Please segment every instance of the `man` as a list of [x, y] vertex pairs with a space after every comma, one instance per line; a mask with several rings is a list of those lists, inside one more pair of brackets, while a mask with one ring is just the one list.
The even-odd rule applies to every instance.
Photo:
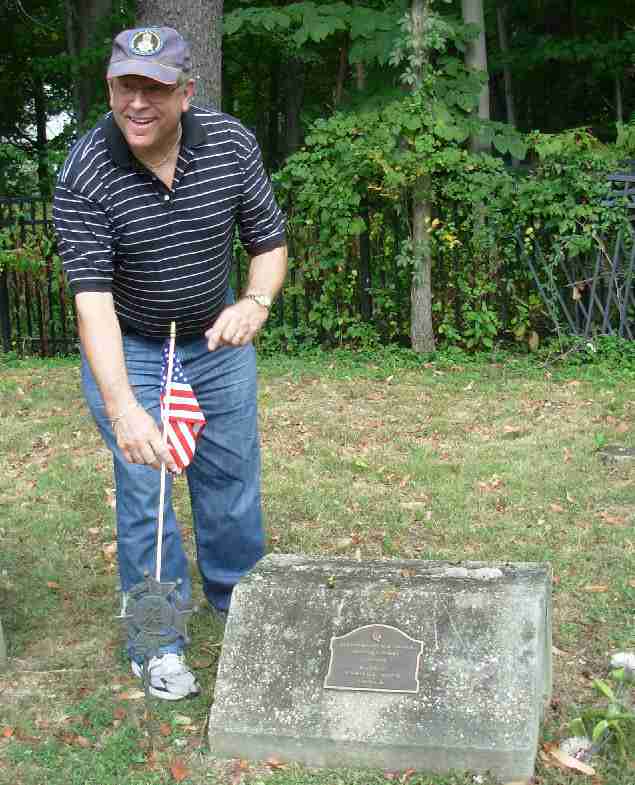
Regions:
[[[207, 421], [186, 474], [191, 499], [198, 563], [207, 599], [217, 614], [226, 614], [234, 585], [264, 554], [260, 502], [260, 460], [257, 427], [255, 355], [251, 341], [266, 321], [271, 303], [283, 284], [287, 263], [283, 217], [274, 199], [254, 136], [231, 116], [194, 106], [189, 47], [177, 31], [162, 27], [122, 31], [115, 39], [107, 74], [111, 112], [73, 147], [61, 173], [55, 195], [54, 218], [65, 270], [75, 297], [82, 353], [82, 379], [87, 402], [114, 460], [119, 568], [125, 609], [126, 593], [148, 573], [154, 574], [161, 463], [173, 474], [179, 469], [163, 443], [159, 426], [162, 349], [173, 319], [177, 326], [177, 353]], [[198, 693], [199, 688], [182, 655], [182, 640], [150, 661], [151, 693], [172, 700]], [[190, 577], [171, 501], [170, 480], [166, 490], [162, 581], [179, 581], [180, 596], [187, 601], [191, 593]], [[228, 287], [235, 226], [251, 260], [247, 288], [235, 303]], [[128, 643], [134, 674], [142, 675], [139, 653]]]

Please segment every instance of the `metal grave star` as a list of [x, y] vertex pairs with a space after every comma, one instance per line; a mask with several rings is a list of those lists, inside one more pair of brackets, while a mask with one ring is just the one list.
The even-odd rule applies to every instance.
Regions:
[[129, 641], [136, 657], [143, 658], [146, 663], [153, 657], [161, 656], [161, 649], [166, 646], [175, 643], [182, 637], [185, 645], [189, 644], [190, 640], [187, 634], [187, 617], [195, 610], [190, 602], [181, 599], [178, 587], [182, 582], [158, 582], [153, 576], [146, 574], [145, 580], [137, 584], [128, 592], [127, 602], [119, 619], [127, 624]]

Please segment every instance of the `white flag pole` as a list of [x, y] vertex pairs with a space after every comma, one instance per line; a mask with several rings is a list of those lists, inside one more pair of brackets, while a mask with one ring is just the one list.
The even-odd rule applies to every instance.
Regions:
[[[170, 402], [176, 330], [176, 324], [172, 320], [170, 331], [170, 339], [166, 385], [164, 399], [164, 403], [162, 409], [163, 443], [167, 448]], [[163, 533], [166, 477], [166, 464], [162, 463], [161, 467], [160, 488], [160, 494], [158, 516], [158, 524], [156, 558], [156, 567], [155, 578], [158, 583], [161, 578]]]

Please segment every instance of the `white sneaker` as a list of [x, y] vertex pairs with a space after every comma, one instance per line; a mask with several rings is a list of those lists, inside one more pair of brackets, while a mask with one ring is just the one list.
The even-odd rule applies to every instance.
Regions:
[[[183, 656], [169, 651], [160, 657], [154, 657], [150, 659], [148, 666], [150, 674], [149, 685], [149, 691], [152, 696], [166, 700], [178, 700], [190, 696], [194, 696], [200, 694], [200, 688], [195, 677], [185, 663]], [[143, 667], [133, 660], [131, 664], [133, 673], [139, 678], [143, 679]]]

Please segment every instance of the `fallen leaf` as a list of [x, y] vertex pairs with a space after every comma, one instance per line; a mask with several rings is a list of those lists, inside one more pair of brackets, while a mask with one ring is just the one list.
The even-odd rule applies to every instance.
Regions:
[[78, 746], [84, 748], [88, 748], [92, 746], [91, 741], [87, 738], [83, 736], [79, 735], [75, 738], [74, 743]]
[[495, 475], [494, 475], [489, 482], [481, 481], [477, 483], [479, 488], [482, 492], [489, 493], [503, 486], [503, 481]]
[[631, 588], [635, 588], [635, 579], [630, 579], [628, 582], [628, 586]]
[[250, 770], [250, 765], [248, 761], [244, 760], [235, 761], [232, 767], [232, 772], [231, 785], [238, 785], [242, 782], [243, 778], [243, 774]]
[[190, 773], [182, 760], [177, 758], [173, 760], [170, 766], [170, 771], [174, 780], [178, 783], [183, 781], [188, 777]]
[[274, 770], [277, 770], [285, 768], [286, 764], [274, 756], [267, 757], [266, 763], [268, 767]]
[[127, 701], [131, 701], [140, 700], [144, 698], [145, 694], [143, 690], [136, 689], [132, 689], [123, 692], [118, 696], [120, 700]]
[[114, 719], [118, 720], [122, 720], [126, 718], [127, 712], [124, 707], [118, 706], [113, 711], [113, 715]]
[[611, 515], [607, 512], [603, 512], [598, 515], [604, 522], [610, 525], [615, 525], [620, 526], [625, 524], [626, 520], [625, 516]]
[[399, 772], [384, 771], [384, 778], [387, 780], [397, 780], [399, 776]]
[[602, 584], [593, 584], [591, 585], [587, 585], [583, 587], [583, 590], [590, 593], [600, 593], [608, 591], [608, 585]]
[[348, 537], [344, 537], [337, 540], [335, 544], [335, 549], [338, 551], [347, 550], [353, 543], [352, 538]]
[[106, 496], [106, 501], [107, 505], [113, 509], [117, 508], [116, 507], [116, 488], [106, 488], [104, 489]]
[[113, 561], [116, 555], [117, 551], [117, 545], [116, 541], [102, 545], [102, 553], [107, 562]]
[[564, 462], [569, 464], [572, 460], [572, 451], [568, 448], [564, 448]]
[[549, 504], [549, 508], [552, 512], [557, 513], [563, 513], [564, 509], [561, 505], [556, 503]]
[[161, 736], [168, 737], [172, 734], [172, 729], [169, 723], [160, 723], [159, 730]]
[[401, 779], [401, 783], [407, 783], [407, 782], [416, 772], [416, 770], [412, 768], [408, 768], [410, 769], [405, 770]]
[[629, 432], [630, 428], [627, 422], [621, 422], [615, 427], [615, 431], [620, 434], [625, 434]]
[[54, 581], [47, 581], [47, 584], [46, 584], [48, 588], [53, 590], [57, 590], [61, 589], [61, 588], [60, 584]]
[[549, 754], [560, 763], [567, 768], [578, 771], [584, 774], [591, 775], [595, 775], [595, 770], [591, 767], [564, 752], [559, 749], [552, 749]]
[[211, 658], [198, 658], [200, 659], [193, 660], [191, 664], [192, 667], [198, 670], [201, 670], [209, 668], [212, 666], [213, 662]]
[[14, 734], [14, 728], [10, 727], [6, 726], [8, 727], [4, 727], [1, 734], [3, 738], [9, 738], [13, 736]]

